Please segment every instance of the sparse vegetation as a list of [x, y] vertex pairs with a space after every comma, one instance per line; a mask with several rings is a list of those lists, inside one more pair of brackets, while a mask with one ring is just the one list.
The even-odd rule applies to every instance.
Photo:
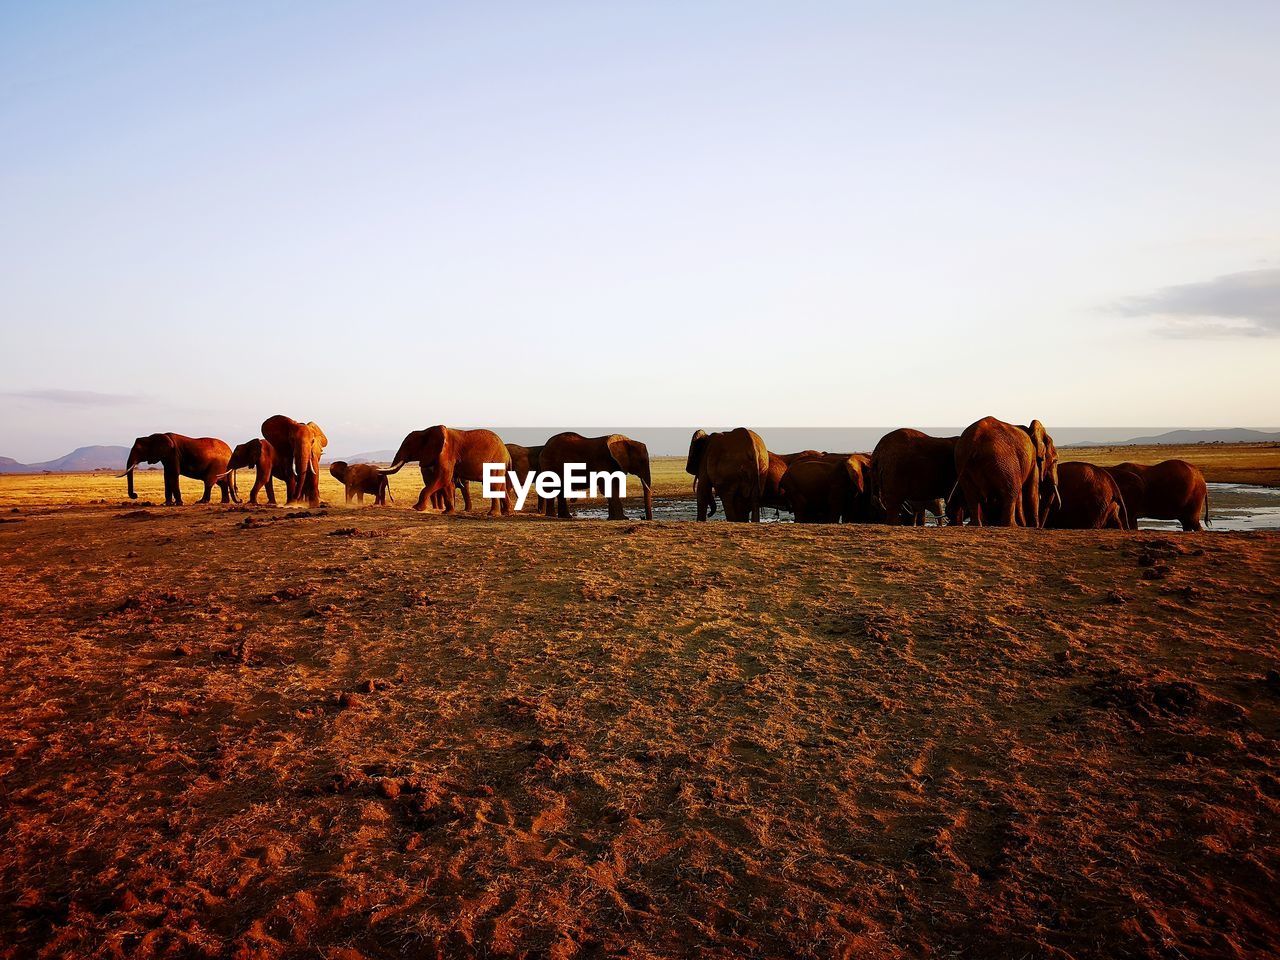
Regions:
[[[94, 477], [5, 478], [0, 547], [0, 784], [0, 955], [257, 956], [672, 955], [812, 957], [989, 954], [1153, 956], [1268, 955], [1280, 937], [1274, 906], [1280, 718], [1280, 537], [1274, 534], [1196, 535], [579, 522], [422, 516], [400, 508], [348, 507], [326, 473], [326, 509], [152, 506], [120, 500], [121, 482]], [[49, 506], [60, 497], [108, 503]]]

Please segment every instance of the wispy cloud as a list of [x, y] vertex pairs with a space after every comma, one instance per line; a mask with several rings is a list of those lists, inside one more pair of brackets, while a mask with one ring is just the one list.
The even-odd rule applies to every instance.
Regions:
[[1152, 317], [1162, 322], [1158, 332], [1171, 337], [1203, 338], [1280, 336], [1280, 269], [1259, 269], [1224, 275], [1207, 281], [1164, 287], [1148, 295], [1126, 298], [1114, 306], [1121, 315], [1133, 317]]
[[137, 403], [146, 399], [140, 395], [108, 393], [80, 390], [70, 390], [51, 388], [14, 391], [4, 391], [3, 396], [47, 403], [74, 406], [119, 406]]

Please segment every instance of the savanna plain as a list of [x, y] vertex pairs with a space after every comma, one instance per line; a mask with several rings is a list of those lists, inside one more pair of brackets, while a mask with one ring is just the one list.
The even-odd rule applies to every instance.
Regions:
[[[138, 476], [139, 501], [123, 499], [124, 481], [100, 475], [4, 476], [0, 489], [0, 957], [459, 957], [1251, 957], [1280, 955], [1280, 533], [1056, 531], [493, 518], [413, 513], [417, 480], [408, 469], [392, 478], [396, 504], [355, 506], [326, 474], [321, 508], [194, 504], [199, 485], [183, 481], [185, 508], [164, 508], [159, 473]], [[1280, 484], [1277, 448], [1181, 452], [1215, 481]], [[680, 460], [654, 471], [658, 496], [690, 496]]]

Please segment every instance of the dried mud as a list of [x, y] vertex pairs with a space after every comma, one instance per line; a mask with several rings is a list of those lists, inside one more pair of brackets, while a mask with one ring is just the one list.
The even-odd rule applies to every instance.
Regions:
[[1277, 953], [1280, 801], [1280, 651], [1277, 647], [1280, 534], [1190, 535], [623, 523], [420, 516], [398, 509], [143, 508], [113, 505], [23, 509], [0, 529], [0, 831], [0, 956], [173, 957], [689, 956], [830, 957], [1253, 957]]

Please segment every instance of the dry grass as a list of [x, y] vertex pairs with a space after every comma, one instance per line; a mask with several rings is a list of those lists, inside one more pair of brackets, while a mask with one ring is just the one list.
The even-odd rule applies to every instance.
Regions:
[[15, 514], [6, 477], [0, 541], [0, 830], [0, 956], [483, 956], [1275, 956], [1280, 807], [1280, 652], [1276, 647], [1280, 535], [1189, 535], [582, 522], [420, 516], [403, 509], [148, 508], [119, 503], [74, 507], [30, 506], [62, 496], [27, 480]]
[[1280, 444], [1203, 444], [1185, 445], [1065, 448], [1059, 449], [1060, 459], [1082, 461], [1100, 465], [1111, 465], [1126, 461], [1153, 463], [1168, 459], [1183, 459], [1199, 467], [1207, 481], [1251, 484], [1267, 486], [1280, 486]]

